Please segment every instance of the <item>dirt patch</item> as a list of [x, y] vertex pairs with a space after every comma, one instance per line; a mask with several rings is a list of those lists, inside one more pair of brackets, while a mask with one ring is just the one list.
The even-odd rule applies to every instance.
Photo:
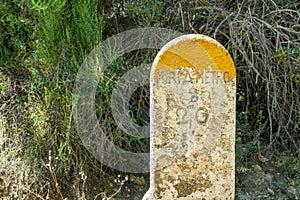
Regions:
[[[287, 152], [279, 153], [275, 156], [274, 153], [262, 145], [259, 147], [251, 145], [243, 145], [242, 147], [244, 150], [241, 155], [239, 148], [242, 146], [238, 145], [237, 152], [235, 177], [236, 175], [236, 181], [235, 200], [251, 200], [255, 199], [268, 200], [298, 200], [300, 196], [300, 159], [295, 155], [291, 155]], [[127, 199], [134, 200], [141, 200], [143, 196], [149, 188], [149, 175], [138, 176], [132, 175], [129, 181], [125, 183], [121, 191], [114, 199], [119, 200], [123, 200]]]

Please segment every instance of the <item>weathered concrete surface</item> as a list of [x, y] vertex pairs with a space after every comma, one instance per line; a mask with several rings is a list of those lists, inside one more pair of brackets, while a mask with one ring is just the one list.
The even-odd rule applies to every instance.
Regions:
[[167, 44], [158, 54], [152, 67], [151, 76], [151, 105], [150, 109], [151, 123], [151, 163], [150, 169], [151, 185], [147, 195], [144, 199], [166, 200], [175, 199], [198, 199], [234, 199], [234, 154], [235, 132], [235, 97], [236, 93], [235, 70], [231, 57], [223, 47], [215, 41], [203, 35], [187, 35], [178, 38]]

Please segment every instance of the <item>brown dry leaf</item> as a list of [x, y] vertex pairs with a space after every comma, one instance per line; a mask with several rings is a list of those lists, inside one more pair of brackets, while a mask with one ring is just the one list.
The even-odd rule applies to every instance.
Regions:
[[269, 160], [269, 159], [261, 155], [257, 157], [259, 158], [258, 159], [263, 163], [270, 161]]

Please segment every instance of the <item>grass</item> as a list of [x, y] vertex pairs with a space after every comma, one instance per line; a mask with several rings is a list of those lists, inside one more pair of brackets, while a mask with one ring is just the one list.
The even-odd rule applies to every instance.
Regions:
[[45, 1], [32, 1], [33, 12], [37, 17], [35, 34], [37, 35], [37, 39], [34, 44], [34, 58], [39, 64], [40, 70], [31, 81], [35, 89], [29, 101], [31, 110], [27, 110], [30, 116], [30, 125], [28, 145], [29, 145], [28, 154], [37, 163], [44, 162], [44, 170], [48, 170], [51, 176], [47, 175], [51, 182], [51, 186], [56, 192], [49, 194], [53, 198], [63, 198], [68, 195], [68, 191], [72, 191], [74, 197], [81, 198], [85, 191], [77, 192], [80, 190], [84, 190], [86, 178], [82, 179], [79, 178], [86, 168], [93, 167], [88, 163], [81, 159], [89, 154], [85, 151], [80, 151], [83, 147], [72, 123], [72, 93], [73, 83], [77, 71], [81, 62], [90, 50], [101, 41], [103, 28], [104, 24], [99, 6], [97, 1], [77, 1], [76, 4], [69, 2], [59, 0], [49, 4]]

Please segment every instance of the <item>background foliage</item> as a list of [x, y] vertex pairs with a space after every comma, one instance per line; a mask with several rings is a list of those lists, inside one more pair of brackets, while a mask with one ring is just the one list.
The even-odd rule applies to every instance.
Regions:
[[[0, 25], [1, 29], [0, 42], [0, 99], [1, 103], [0, 130], [1, 159], [0, 164], [0, 198], [31, 199], [40, 198], [61, 199], [65, 198], [90, 199], [115, 193], [112, 188], [121, 185], [113, 179], [127, 175], [105, 167], [86, 151], [77, 134], [72, 121], [72, 88], [76, 73], [83, 59], [98, 43], [114, 34], [134, 28], [148, 26], [163, 27], [187, 33], [200, 33], [215, 38], [227, 48], [234, 59], [238, 74], [237, 113], [237, 162], [243, 162], [249, 153], [261, 153], [259, 147], [261, 143], [267, 144], [266, 152], [271, 152], [269, 157], [274, 157], [282, 151], [288, 151], [300, 156], [300, 33], [300, 3], [296, 1], [235, 1], [231, 0], [221, 1], [216, 0], [172, 1], [148, 0], [144, 1], [120, 0], [109, 1], [79, 0], [75, 2], [66, 0], [11, 0], [4, 0], [0, 5]], [[127, 54], [112, 63], [99, 83], [97, 91], [97, 114], [109, 137], [118, 145], [128, 150], [138, 152], [147, 152], [149, 141], [138, 138], [130, 137], [117, 128], [110, 111], [110, 94], [120, 77], [131, 67], [151, 62], [158, 51], [141, 50]], [[130, 100], [130, 109], [133, 120], [142, 125], [149, 123], [149, 87], [145, 86], [137, 90]], [[295, 161], [289, 166], [295, 177], [300, 175], [299, 162]]]

